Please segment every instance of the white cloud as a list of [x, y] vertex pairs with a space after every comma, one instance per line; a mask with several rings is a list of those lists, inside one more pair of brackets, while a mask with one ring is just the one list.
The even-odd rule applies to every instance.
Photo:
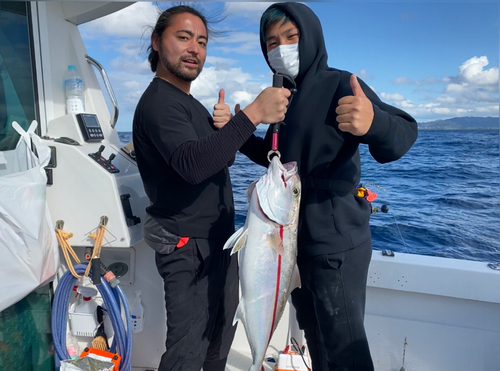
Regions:
[[[127, 112], [133, 112], [139, 99], [149, 84], [153, 77], [153, 74], [145, 75], [136, 74], [132, 72], [124, 71], [113, 71], [109, 73], [109, 77], [112, 82], [112, 87], [118, 103], [121, 115]], [[106, 98], [107, 100], [107, 94], [105, 94]]]
[[483, 69], [490, 63], [485, 55], [480, 57], [474, 57], [464, 62], [459, 68], [459, 78], [465, 83], [469, 83], [477, 85], [498, 85], [499, 79], [499, 69], [495, 67], [485, 70]]
[[436, 114], [441, 114], [446, 115], [451, 113], [451, 110], [449, 108], [437, 107], [436, 108], [432, 108], [432, 110], [431, 111]]
[[445, 104], [452, 104], [457, 102], [457, 98], [453, 97], [446, 96], [443, 96], [436, 98], [436, 102], [442, 103]]
[[231, 99], [235, 102], [239, 102], [242, 108], [249, 104], [256, 98], [258, 94], [247, 92], [249, 91], [236, 91], [232, 94]]
[[228, 54], [237, 54], [252, 55], [257, 54], [261, 55], [262, 53], [260, 45], [259, 36], [257, 33], [243, 32], [235, 32], [233, 33], [229, 33], [228, 37], [223, 38], [219, 41], [215, 42], [209, 47], [213, 50], [222, 52]]
[[474, 102], [498, 102], [498, 96], [495, 96], [486, 91], [477, 90], [472, 94], [466, 96], [467, 99]]
[[417, 105], [412, 109], [407, 111], [411, 114], [419, 117], [444, 118], [456, 116], [472, 115], [485, 116], [498, 116], [498, 94], [499, 72], [498, 67], [486, 68], [489, 63], [487, 56], [469, 58], [459, 66], [457, 75], [444, 77], [439, 81], [436, 79], [424, 79], [418, 81], [429, 83], [435, 83], [440, 82], [445, 84], [443, 91], [445, 94], [435, 97], [429, 96], [424, 100], [431, 100], [431, 103], [424, 103]]
[[242, 108], [251, 103], [262, 90], [264, 85], [265, 75], [255, 77], [243, 71], [239, 68], [222, 69], [215, 67], [205, 67], [197, 79], [193, 81], [191, 88], [191, 92], [211, 113], [213, 109], [213, 105], [217, 102], [219, 91], [223, 87], [225, 91], [225, 101], [233, 112], [235, 104], [240, 103]]
[[413, 84], [414, 82], [411, 78], [404, 76], [394, 79], [396, 80], [393, 81], [397, 84]]
[[399, 102], [397, 105], [401, 108], [406, 109], [415, 107], [415, 104], [412, 102], [408, 100], [406, 100]]
[[401, 76], [393, 80], [394, 83], [398, 85], [405, 84], [421, 86], [422, 85], [427, 85], [439, 83], [440, 81], [434, 78], [426, 78], [419, 80], [415, 80], [409, 77], [405, 76]]
[[398, 93], [390, 94], [389, 94], [382, 92], [381, 95], [382, 98], [387, 101], [393, 102], [402, 101], [406, 100], [406, 98], [402, 95]]
[[127, 58], [123, 56], [119, 56], [112, 60], [110, 64], [113, 69], [126, 72], [133, 74], [140, 74], [144, 75], [153, 73], [151, 71], [149, 62], [146, 60], [142, 60], [142, 61], [137, 58]]
[[212, 56], [207, 56], [206, 59], [205, 65], [221, 66], [222, 67], [233, 65], [239, 62], [237, 61], [239, 60], [234, 59]]
[[236, 46], [238, 47], [229, 46], [225, 46], [215, 47], [214, 49], [223, 53], [228, 54], [233, 54], [254, 55], [258, 55], [262, 54], [261, 49], [255, 45], [251, 43], [243, 43], [243, 44]]
[[140, 38], [144, 35], [149, 39], [150, 33], [147, 26], [154, 26], [159, 15], [159, 10], [153, 3], [145, 2], [137, 2], [119, 11], [98, 19], [87, 24], [82, 25], [81, 28], [87, 38], [102, 38], [102, 36], [111, 36], [123, 38]]
[[150, 44], [149, 40], [143, 44], [139, 40], [133, 39], [135, 40], [121, 40], [123, 41], [113, 43], [113, 49], [122, 55], [130, 58], [131, 57], [136, 58], [141, 56], [141, 54], [146, 55], [147, 48]]
[[446, 85], [445, 91], [448, 93], [453, 93], [458, 94], [463, 93], [467, 91], [467, 83], [458, 84], [454, 83], [453, 83]]
[[490, 95], [489, 93], [494, 93], [498, 92], [499, 76], [499, 70], [496, 66], [489, 69], [484, 69], [489, 63], [487, 56], [482, 56], [480, 57], [473, 57], [462, 63], [459, 67], [459, 72], [457, 76], [442, 79], [449, 84], [445, 87], [445, 92], [449, 93], [462, 95], [476, 101], [490, 101], [498, 98]]
[[427, 104], [422, 104], [405, 107], [404, 105], [398, 104], [396, 106], [403, 108], [408, 113], [417, 119], [417, 121], [426, 121], [453, 117], [474, 116], [498, 116], [499, 112], [499, 106], [495, 105], [473, 106], [474, 105], [456, 106], [449, 105], [445, 106], [438, 103], [425, 103]]
[[495, 116], [498, 116], [499, 112], [499, 105], [492, 105], [490, 106], [478, 107], [474, 110], [479, 114], [483, 114]]

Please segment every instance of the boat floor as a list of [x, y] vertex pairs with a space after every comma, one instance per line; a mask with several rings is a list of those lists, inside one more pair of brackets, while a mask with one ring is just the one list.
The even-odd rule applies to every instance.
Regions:
[[[232, 349], [228, 357], [228, 361], [226, 365], [226, 371], [248, 371], [252, 363], [252, 358], [250, 352], [244, 352]], [[275, 362], [270, 362], [264, 361], [263, 367], [265, 371], [275, 371]], [[147, 368], [133, 367], [132, 371], [156, 371], [156, 369]], [[266, 358], [271, 357], [276, 357], [278, 352], [271, 350], [266, 356]]]
[[[232, 349], [230, 352], [226, 366], [226, 371], [248, 371], [252, 363], [252, 358], [250, 353], [246, 353], [242, 352]], [[264, 370], [269, 371], [274, 370], [275, 364], [274, 362], [270, 362], [264, 361]], [[272, 357], [277, 357], [277, 351], [275, 352], [270, 352], [265, 358]]]

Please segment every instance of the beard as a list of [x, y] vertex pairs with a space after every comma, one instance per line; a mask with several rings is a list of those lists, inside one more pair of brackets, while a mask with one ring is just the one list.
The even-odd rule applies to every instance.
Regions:
[[195, 80], [202, 71], [202, 66], [198, 58], [189, 56], [187, 57], [191, 59], [196, 59], [198, 63], [196, 67], [189, 67], [183, 64], [182, 59], [186, 59], [186, 57], [181, 57], [177, 63], [172, 63], [162, 54], [160, 56], [160, 60], [164, 68], [168, 71], [174, 75], [187, 82], [191, 82]]

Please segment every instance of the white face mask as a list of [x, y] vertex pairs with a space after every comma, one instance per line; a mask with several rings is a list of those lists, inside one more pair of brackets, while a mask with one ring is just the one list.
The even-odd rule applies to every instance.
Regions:
[[294, 44], [286, 45], [280, 45], [271, 51], [267, 53], [269, 63], [274, 70], [279, 73], [285, 74], [290, 76], [294, 79], [298, 75], [299, 69], [299, 60], [298, 43]]

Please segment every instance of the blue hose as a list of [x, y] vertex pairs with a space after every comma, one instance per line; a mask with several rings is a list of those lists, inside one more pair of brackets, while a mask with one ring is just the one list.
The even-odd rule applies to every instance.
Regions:
[[[96, 285], [102, 297], [113, 327], [114, 335], [112, 350], [121, 355], [121, 361], [119, 367], [120, 371], [131, 371], [132, 337], [132, 329], [130, 319], [130, 313], [127, 299], [122, 289], [119, 285], [113, 290], [103, 278], [100, 284]], [[66, 339], [67, 321], [70, 298], [76, 279], [69, 271], [66, 271], [60, 279], [55, 291], [52, 309], [52, 321], [51, 325], [56, 355], [59, 361], [70, 359], [66, 345]], [[75, 271], [79, 274], [84, 274], [87, 264], [79, 264], [74, 267]], [[123, 309], [126, 323], [124, 325], [121, 315], [121, 309]]]

